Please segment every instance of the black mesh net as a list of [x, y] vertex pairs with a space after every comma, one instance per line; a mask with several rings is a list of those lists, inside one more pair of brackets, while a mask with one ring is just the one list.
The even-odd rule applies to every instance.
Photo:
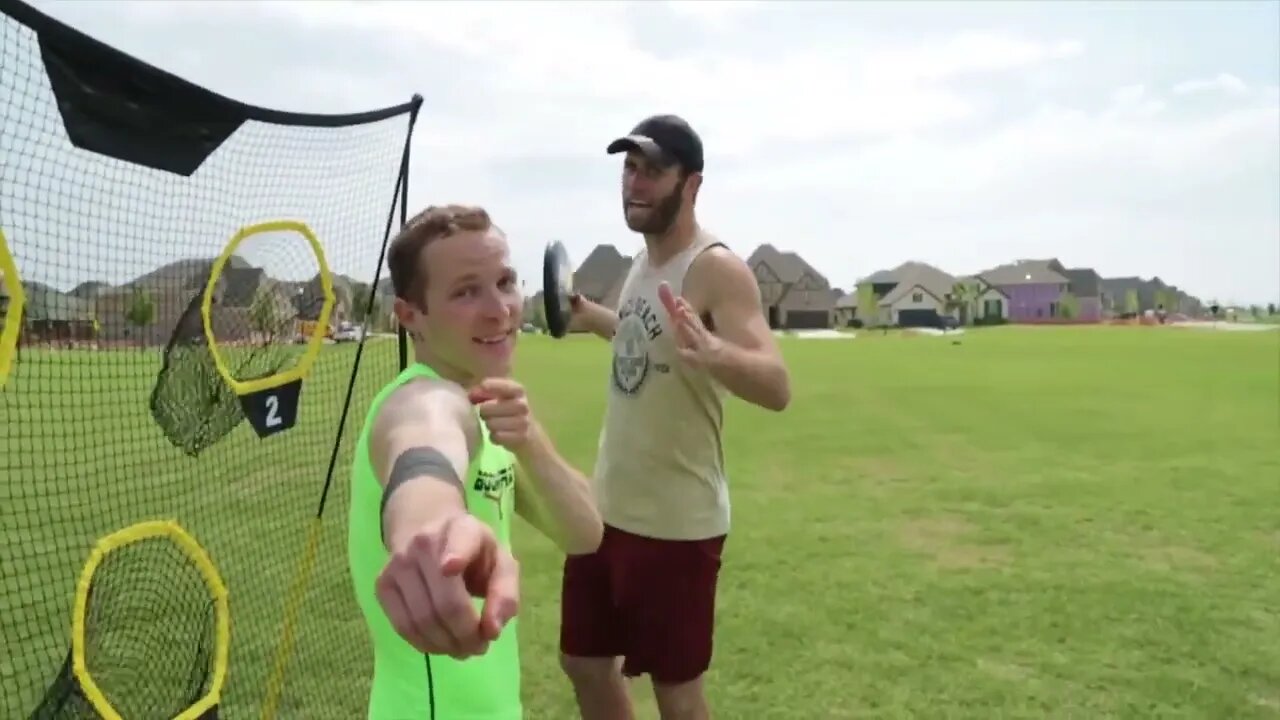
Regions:
[[[76, 676], [70, 654], [57, 681], [50, 688], [34, 717], [64, 720], [89, 720], [101, 717], [98, 709], [103, 703], [122, 718], [173, 718], [196, 707], [214, 689], [214, 668], [217, 646], [217, 592], [188, 552], [166, 535], [149, 535], [114, 547], [103, 555], [88, 581], [82, 624], [82, 676]], [[199, 717], [213, 717], [217, 706], [209, 703]], [[89, 700], [90, 686], [99, 693], [99, 705]]]
[[[244, 420], [245, 416], [236, 394], [220, 374], [210, 346], [205, 337], [201, 313], [202, 294], [194, 294], [186, 310], [179, 320], [163, 354], [161, 369], [151, 395], [150, 408], [154, 421], [174, 445], [193, 457], [222, 439]], [[279, 371], [280, 363], [267, 368], [261, 376], [269, 376]]]
[[[298, 115], [252, 107], [219, 97], [84, 37], [13, 0], [0, 2], [0, 405], [0, 717], [89, 717], [69, 664], [76, 580], [99, 539], [143, 521], [172, 520], [197, 537], [226, 582], [231, 610], [229, 669], [218, 710], [220, 717], [347, 718], [363, 716], [372, 664], [344, 560], [349, 458], [368, 403], [401, 363], [382, 260], [389, 234], [402, 223], [409, 143], [420, 100], [355, 116]], [[185, 578], [190, 566], [151, 553], [104, 564], [91, 609], [92, 659], [126, 718], [163, 717], [207, 676], [195, 607], [202, 597]]]

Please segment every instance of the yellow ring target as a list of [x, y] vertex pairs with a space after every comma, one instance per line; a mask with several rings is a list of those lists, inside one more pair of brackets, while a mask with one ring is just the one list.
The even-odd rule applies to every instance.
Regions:
[[73, 671], [87, 700], [104, 720], [123, 720], [89, 673], [85, 657], [85, 619], [93, 576], [107, 554], [133, 543], [153, 538], [165, 538], [174, 543], [194, 564], [202, 576], [214, 602], [215, 626], [215, 647], [212, 676], [208, 692], [172, 720], [197, 720], [207, 711], [219, 703], [227, 673], [230, 639], [230, 620], [226, 587], [215, 566], [203, 547], [177, 523], [170, 521], [147, 521], [130, 526], [106, 536], [97, 542], [81, 574], [76, 588], [72, 634]]
[[0, 228], [0, 276], [8, 293], [8, 301], [3, 316], [4, 324], [0, 336], [0, 388], [4, 387], [11, 369], [16, 353], [17, 342], [23, 319], [23, 313], [25, 302], [25, 294], [22, 281], [19, 275], [16, 263], [9, 250], [3, 230]]
[[[285, 220], [261, 223], [241, 228], [229, 241], [212, 267], [202, 300], [201, 312], [205, 336], [216, 368], [235, 393], [241, 396], [277, 387], [303, 378], [308, 374], [322, 347], [331, 314], [336, 301], [331, 273], [320, 243], [311, 228], [302, 222]], [[282, 372], [263, 378], [242, 382], [233, 376], [217, 345], [211, 318], [213, 297], [217, 283], [226, 265], [240, 244], [249, 237], [262, 233], [291, 231], [302, 235], [308, 242], [318, 263], [324, 303], [302, 356], [294, 366]]]

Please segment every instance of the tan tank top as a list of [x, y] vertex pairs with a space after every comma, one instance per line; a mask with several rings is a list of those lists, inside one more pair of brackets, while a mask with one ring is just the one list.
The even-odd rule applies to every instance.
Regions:
[[729, 528], [730, 508], [723, 457], [722, 438], [724, 388], [705, 371], [688, 366], [678, 355], [669, 319], [657, 294], [660, 283], [666, 281], [677, 296], [682, 292], [684, 279], [692, 261], [709, 246], [721, 244], [713, 236], [701, 231], [691, 246], [658, 268], [650, 266], [646, 250], [637, 255], [625, 280], [618, 302], [619, 322], [612, 343], [612, 362], [607, 403], [595, 473], [596, 492], [605, 523], [629, 532], [660, 539], [695, 540], [727, 534]]

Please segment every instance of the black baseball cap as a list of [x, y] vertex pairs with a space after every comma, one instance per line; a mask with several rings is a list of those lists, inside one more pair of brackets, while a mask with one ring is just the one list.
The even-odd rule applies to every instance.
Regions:
[[643, 120], [625, 136], [612, 141], [607, 148], [609, 155], [637, 149], [652, 161], [665, 165], [678, 163], [691, 172], [702, 172], [704, 165], [702, 140], [684, 119], [674, 115], [656, 115]]

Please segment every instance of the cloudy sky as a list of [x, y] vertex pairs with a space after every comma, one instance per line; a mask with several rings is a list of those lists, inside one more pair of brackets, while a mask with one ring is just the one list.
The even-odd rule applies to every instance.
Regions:
[[[1280, 2], [828, 3], [392, 2], [36, 2], [47, 13], [130, 53], [226, 95], [274, 108], [313, 112], [350, 112], [401, 103], [417, 92], [426, 98], [413, 146], [410, 207], [453, 201], [485, 204], [512, 236], [519, 268], [532, 285], [545, 241], [561, 238], [578, 260], [602, 242], [632, 253], [642, 242], [621, 223], [618, 158], [605, 155], [604, 145], [649, 113], [672, 112], [685, 116], [703, 135], [709, 163], [698, 211], [702, 222], [744, 256], [765, 241], [800, 253], [840, 287], [908, 259], [924, 260], [959, 275], [1021, 257], [1057, 257], [1069, 266], [1092, 266], [1104, 275], [1156, 275], [1203, 297], [1242, 302], [1280, 300]], [[368, 154], [393, 165], [399, 150], [384, 142]], [[330, 183], [329, 203], [346, 201], [339, 185]], [[315, 139], [292, 149], [324, 152]]]

